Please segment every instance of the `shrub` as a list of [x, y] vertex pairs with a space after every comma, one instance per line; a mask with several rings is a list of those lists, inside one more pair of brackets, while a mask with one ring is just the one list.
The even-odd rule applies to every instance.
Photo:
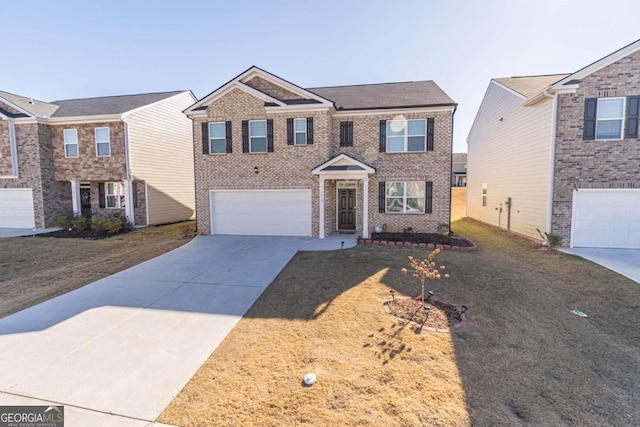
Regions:
[[73, 218], [71, 216], [63, 215], [54, 220], [54, 226], [59, 227], [67, 230], [72, 228], [72, 222]]
[[102, 217], [96, 217], [91, 220], [91, 228], [95, 233], [103, 235], [106, 234], [114, 234], [121, 230], [123, 225], [121, 218], [115, 217], [110, 217], [106, 218]]
[[561, 245], [562, 241], [562, 237], [559, 235], [554, 233], [550, 233], [544, 232], [544, 234], [542, 233], [540, 229], [536, 229], [538, 233], [543, 240], [542, 244], [547, 246], [551, 249], [555, 249]]
[[81, 232], [85, 231], [89, 229], [91, 224], [91, 220], [83, 216], [74, 216], [71, 220], [71, 228], [77, 232]]

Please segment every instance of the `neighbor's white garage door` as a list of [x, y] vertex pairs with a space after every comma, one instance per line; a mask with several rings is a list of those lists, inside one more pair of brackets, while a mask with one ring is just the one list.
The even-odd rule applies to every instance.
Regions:
[[31, 228], [35, 227], [33, 200], [33, 194], [32, 189], [0, 189], [0, 228]]
[[311, 236], [311, 190], [244, 190], [222, 191], [212, 190], [210, 194], [211, 202], [211, 230], [213, 234], [297, 236]]
[[640, 189], [597, 190], [593, 189], [581, 189], [574, 192], [572, 222], [572, 247], [590, 247], [640, 249]]

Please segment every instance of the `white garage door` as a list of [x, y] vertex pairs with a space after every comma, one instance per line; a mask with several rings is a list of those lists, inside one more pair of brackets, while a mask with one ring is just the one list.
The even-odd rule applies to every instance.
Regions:
[[585, 189], [574, 191], [572, 222], [572, 247], [590, 247], [640, 249], [640, 189], [599, 190]]
[[247, 190], [217, 191], [213, 190], [211, 194], [211, 216], [212, 234], [251, 235], [300, 236], [311, 236], [311, 190]]
[[32, 228], [35, 226], [32, 189], [0, 189], [0, 228]]

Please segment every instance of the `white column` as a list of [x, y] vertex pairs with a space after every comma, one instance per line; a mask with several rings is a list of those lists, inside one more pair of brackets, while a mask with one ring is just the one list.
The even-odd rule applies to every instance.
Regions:
[[368, 177], [366, 174], [363, 180], [363, 238], [369, 238], [369, 194], [368, 196], [369, 190], [369, 182]]
[[81, 215], [81, 201], [79, 181], [75, 180], [71, 180], [70, 183], [71, 183], [72, 207], [74, 216], [78, 216]]
[[325, 226], [324, 222], [325, 222], [324, 214], [325, 208], [324, 210], [325, 198], [324, 194], [325, 192], [325, 180], [324, 176], [320, 175], [319, 186], [319, 238], [325, 238]]
[[132, 180], [128, 179], [123, 180], [125, 189], [125, 214], [128, 220], [134, 225], [134, 216], [133, 197], [132, 184]]

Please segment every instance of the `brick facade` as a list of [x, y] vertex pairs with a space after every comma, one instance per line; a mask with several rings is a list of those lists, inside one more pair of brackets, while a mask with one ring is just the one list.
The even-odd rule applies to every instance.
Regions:
[[[55, 168], [55, 179], [62, 181], [80, 180], [89, 181], [121, 181], [126, 178], [126, 158], [124, 136], [124, 122], [108, 122], [106, 123], [98, 123], [51, 126], [51, 136], [53, 148], [53, 156]], [[109, 127], [111, 156], [107, 157], [98, 157], [96, 149], [95, 129], [101, 127]], [[78, 141], [78, 158], [65, 158], [63, 131], [67, 129], [77, 129]]]
[[9, 122], [0, 119], [0, 176], [10, 176], [13, 174], [12, 163], [10, 140], [9, 133]]
[[35, 123], [27, 124], [16, 124], [15, 129], [19, 174], [17, 178], [0, 178], [0, 188], [29, 188], [33, 189], [34, 214], [36, 227], [40, 228], [52, 226], [56, 217], [69, 211], [71, 204], [71, 193], [69, 183], [54, 182], [54, 169], [49, 126]]
[[552, 225], [552, 232], [562, 235], [564, 247], [570, 245], [572, 197], [574, 188], [640, 188], [640, 139], [604, 140], [583, 140], [583, 132], [585, 99], [590, 98], [640, 95], [640, 52], [636, 52], [582, 79], [576, 93], [558, 95], [558, 106], [556, 135]]
[[[263, 100], [236, 88], [211, 103], [207, 110], [207, 117], [194, 117], [194, 139], [196, 198], [196, 213], [199, 233], [211, 234], [209, 193], [213, 189], [312, 189], [312, 236], [319, 236], [319, 178], [310, 171], [340, 154], [345, 154], [376, 169], [376, 173], [369, 176], [369, 232], [377, 224], [386, 224], [389, 232], [411, 227], [417, 232], [437, 232], [441, 224], [449, 225], [451, 138], [451, 112], [408, 113], [404, 116], [409, 119], [433, 117], [435, 121], [434, 151], [419, 153], [379, 153], [379, 120], [390, 120], [398, 116], [393, 111], [384, 114], [356, 115], [332, 114], [328, 110], [293, 113], [266, 112]], [[382, 214], [378, 212], [378, 181], [433, 181], [433, 214]], [[242, 152], [242, 120], [274, 119], [274, 153], [251, 154]], [[202, 122], [232, 121], [233, 153], [217, 155], [202, 154]], [[315, 142], [311, 145], [287, 145], [287, 118], [297, 118], [313, 117]], [[324, 231], [327, 235], [336, 229], [336, 182], [328, 179], [325, 183]], [[339, 147], [340, 123], [343, 119], [353, 121], [353, 147]], [[357, 182], [357, 232], [362, 234], [363, 214], [363, 183]], [[285, 99], [290, 96], [264, 84], [260, 88], [276, 98]], [[256, 76], [250, 82], [256, 85]], [[258, 167], [259, 173], [254, 173], [254, 167]]]
[[279, 100], [284, 100], [303, 99], [302, 97], [281, 87], [262, 78], [259, 77], [255, 77], [244, 83], [251, 87], [270, 96]]

